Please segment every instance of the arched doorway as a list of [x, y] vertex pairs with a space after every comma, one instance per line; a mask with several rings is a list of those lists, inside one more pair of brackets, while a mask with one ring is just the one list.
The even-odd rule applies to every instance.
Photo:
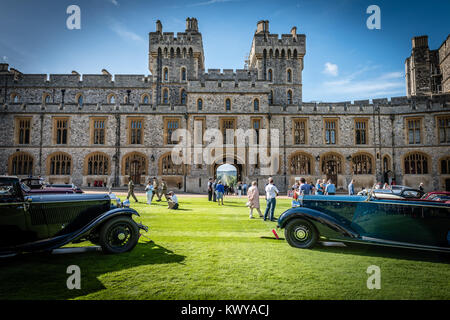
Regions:
[[217, 164], [216, 163], [214, 172], [215, 174], [215, 179], [220, 180], [221, 180], [224, 185], [233, 186], [235, 186], [240, 179], [240, 170], [239, 170], [237, 165], [233, 164], [229, 164], [225, 163], [226, 164]]
[[331, 180], [333, 184], [337, 186], [338, 178], [337, 180], [338, 174], [342, 174], [342, 160], [340, 155], [331, 153], [327, 154], [322, 157], [322, 163], [321, 168], [322, 166], [322, 174], [325, 174], [327, 180]]
[[123, 160], [122, 171], [123, 169], [123, 174], [126, 178], [126, 184], [129, 179], [133, 180], [134, 184], [141, 185], [141, 177], [146, 175], [147, 161], [146, 156], [140, 153], [136, 152], [132, 152], [124, 156]]

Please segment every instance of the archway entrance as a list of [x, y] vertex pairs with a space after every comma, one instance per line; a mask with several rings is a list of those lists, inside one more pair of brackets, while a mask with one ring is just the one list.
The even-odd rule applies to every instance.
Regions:
[[235, 186], [239, 180], [240, 182], [241, 180], [241, 165], [237, 164], [216, 164], [214, 170], [215, 179], [220, 180], [221, 180], [223, 184], [225, 184], [229, 186]]
[[339, 173], [340, 175], [342, 166], [341, 164], [341, 160], [339, 156], [333, 154], [329, 154], [329, 155], [324, 156], [322, 160], [322, 173], [326, 175], [326, 180], [331, 180], [333, 184], [337, 185], [337, 178]]

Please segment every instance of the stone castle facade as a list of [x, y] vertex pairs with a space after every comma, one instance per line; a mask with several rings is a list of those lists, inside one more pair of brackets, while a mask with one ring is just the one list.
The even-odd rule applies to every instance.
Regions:
[[[213, 177], [223, 158], [219, 157], [211, 164], [175, 165], [170, 157], [174, 144], [171, 133], [178, 128], [194, 130], [194, 123], [201, 123], [203, 129], [279, 129], [279, 170], [274, 176], [275, 183], [285, 192], [299, 176], [314, 181], [319, 178], [333, 179], [340, 190], [346, 189], [350, 179], [355, 178], [357, 188], [368, 187], [379, 181], [416, 186], [423, 181], [427, 189], [450, 189], [450, 95], [448, 76], [448, 49], [439, 52], [441, 76], [441, 89], [434, 93], [411, 78], [423, 79], [423, 70], [428, 69], [415, 52], [421, 40], [413, 39], [413, 55], [406, 61], [408, 97], [400, 97], [336, 103], [307, 103], [302, 101], [302, 74], [307, 38], [293, 27], [289, 34], [270, 34], [268, 21], [258, 22], [246, 68], [241, 70], [204, 69], [204, 55], [202, 38], [196, 18], [187, 18], [185, 32], [163, 32], [160, 20], [156, 24], [156, 31], [149, 34], [149, 69], [152, 75], [111, 75], [106, 69], [100, 74], [34, 74], [24, 74], [4, 64], [0, 65], [0, 173], [20, 176], [41, 175], [51, 183], [74, 183], [81, 186], [125, 186], [130, 176], [137, 184], [144, 184], [152, 176], [164, 177], [171, 189], [190, 192], [206, 192], [208, 177]], [[268, 177], [258, 164], [248, 164], [249, 148], [227, 154], [238, 171], [238, 179], [248, 182], [255, 180], [263, 187]]]

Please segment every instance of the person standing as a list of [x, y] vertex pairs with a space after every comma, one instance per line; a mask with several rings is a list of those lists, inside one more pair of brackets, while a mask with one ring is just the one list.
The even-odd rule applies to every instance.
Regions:
[[424, 185], [422, 181], [419, 185], [419, 190], [423, 192], [424, 192]]
[[241, 198], [242, 192], [242, 184], [240, 181], [237, 186], [237, 192], [238, 190], [237, 194], [238, 192], [238, 197]]
[[349, 195], [355, 195], [354, 183], [355, 181], [356, 180], [352, 179], [349, 184], [348, 187], [348, 191]]
[[163, 194], [166, 200], [167, 201], [168, 201], [167, 192], [167, 184], [164, 179], [161, 179], [161, 193], [159, 198], [161, 199]]
[[217, 180], [215, 179], [212, 184], [213, 198], [213, 202], [216, 202], [217, 195], [216, 188], [217, 184]]
[[263, 216], [260, 210], [259, 193], [259, 191], [257, 187], [257, 182], [253, 181], [251, 186], [248, 190], [248, 199], [250, 211], [249, 218], [253, 220], [253, 209], [256, 209], [261, 219]]
[[209, 178], [207, 189], [208, 189], [208, 201], [212, 201], [213, 191], [212, 187], [213, 183], [212, 178]]
[[266, 207], [264, 217], [264, 221], [266, 221], [269, 214], [269, 218], [271, 221], [275, 221], [274, 217], [274, 213], [276, 205], [276, 197], [279, 193], [279, 191], [275, 185], [273, 183], [273, 179], [271, 176], [268, 180], [269, 183], [267, 184], [265, 188], [266, 196]]
[[335, 185], [333, 184], [331, 180], [328, 180], [325, 190], [325, 193], [328, 195], [335, 195], [336, 189]]
[[307, 183], [306, 184], [306, 179], [302, 177], [300, 180], [300, 184], [301, 182], [299, 189], [300, 194], [306, 195], [310, 195], [312, 190], [311, 185]]
[[127, 201], [132, 195], [132, 198], [136, 201], [134, 202], [138, 202], [138, 201], [134, 193], [134, 183], [130, 175], [129, 180], [128, 186], [128, 190]]
[[159, 193], [159, 182], [156, 176], [155, 178], [154, 176], [153, 181], [153, 189], [152, 200], [155, 195], [156, 193], [156, 195], [158, 199], [158, 200], [155, 201], [161, 201]]
[[151, 205], [152, 200], [153, 196], [153, 186], [151, 180], [149, 180], [148, 183], [145, 188], [146, 193], [147, 197], [147, 204]]
[[248, 187], [246, 183], [244, 183], [243, 186], [243, 195], [246, 196], [248, 191]]
[[322, 195], [324, 194], [324, 190], [323, 186], [322, 181], [321, 179], [317, 179], [316, 186], [316, 195]]
[[220, 180], [219, 180], [216, 186], [217, 197], [217, 201], [219, 205], [222, 204], [223, 206], [223, 199], [225, 190], [224, 186], [221, 182]]

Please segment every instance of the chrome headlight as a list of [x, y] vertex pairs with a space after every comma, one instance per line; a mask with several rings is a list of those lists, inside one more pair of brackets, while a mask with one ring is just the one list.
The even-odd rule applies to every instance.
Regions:
[[122, 207], [129, 208], [130, 206], [130, 202], [128, 199], [124, 201], [122, 205], [124, 206]]
[[110, 195], [109, 193], [109, 196], [111, 200], [111, 203], [112, 205], [115, 200], [115, 204], [117, 207], [121, 207], [121, 203], [120, 198], [118, 198], [115, 194], [111, 193]]

